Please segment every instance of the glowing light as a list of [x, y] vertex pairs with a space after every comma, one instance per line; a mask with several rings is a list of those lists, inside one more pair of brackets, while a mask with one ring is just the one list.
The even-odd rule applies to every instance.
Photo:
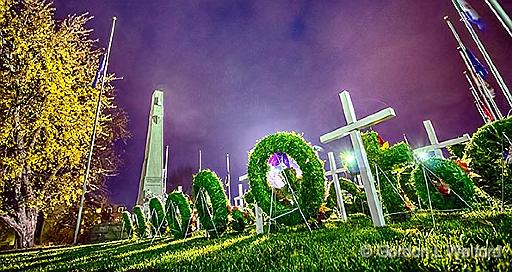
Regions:
[[422, 161], [424, 161], [428, 159], [429, 158], [429, 154], [426, 152], [419, 152], [417, 155], [418, 159]]
[[343, 161], [349, 165], [352, 165], [355, 161], [355, 156], [351, 153], [345, 152], [347, 153], [342, 153], [342, 155], [341, 156]]

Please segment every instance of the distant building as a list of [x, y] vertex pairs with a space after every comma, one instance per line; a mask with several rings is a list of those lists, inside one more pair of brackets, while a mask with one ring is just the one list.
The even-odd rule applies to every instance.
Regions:
[[109, 204], [105, 204], [98, 208], [96, 209], [96, 213], [101, 214], [101, 215], [96, 223], [98, 224], [103, 223], [116, 223], [121, 222], [122, 218], [122, 213], [127, 210], [126, 206], [114, 204], [113, 205]]
[[123, 234], [122, 223], [122, 213], [128, 209], [125, 206], [121, 205], [102, 203], [101, 207], [97, 208], [95, 212], [100, 215], [91, 230], [88, 236], [88, 242], [100, 242], [116, 240], [120, 239]]

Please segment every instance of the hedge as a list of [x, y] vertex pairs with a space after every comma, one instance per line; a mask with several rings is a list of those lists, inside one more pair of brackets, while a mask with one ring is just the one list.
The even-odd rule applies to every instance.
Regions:
[[465, 151], [465, 156], [471, 160], [470, 165], [471, 169], [482, 177], [474, 179], [477, 185], [492, 196], [502, 200], [502, 192], [504, 192], [504, 199], [508, 204], [512, 203], [512, 165], [507, 165], [504, 161], [504, 157], [503, 153], [507, 151], [510, 145], [505, 135], [512, 140], [512, 116], [505, 119], [489, 123], [478, 129], [472, 137], [471, 141], [467, 144]]
[[140, 205], [136, 205], [133, 209], [133, 213], [135, 216], [135, 222], [137, 229], [137, 236], [140, 238], [146, 238], [147, 236], [147, 227], [146, 220], [144, 214]]
[[[324, 187], [325, 177], [323, 162], [318, 158], [311, 145], [304, 140], [301, 136], [293, 132], [279, 132], [265, 137], [259, 140], [249, 154], [248, 173], [251, 190], [251, 195], [266, 214], [270, 214], [271, 198], [272, 190], [266, 176], [270, 168], [268, 161], [271, 156], [280, 152], [286, 154], [296, 161], [302, 172], [302, 180], [292, 181], [297, 184], [292, 184], [299, 206], [306, 217], [309, 218], [316, 216], [323, 201], [325, 189]], [[298, 210], [280, 217], [276, 221], [288, 225], [292, 225], [299, 224], [304, 222]], [[290, 205], [277, 201], [273, 201], [272, 217], [276, 217], [290, 211], [296, 207], [296, 205]], [[290, 169], [286, 175], [289, 176]]]
[[[468, 176], [454, 161], [433, 157], [415, 166], [411, 176], [415, 185], [416, 191], [422, 202], [427, 206], [429, 202], [428, 197], [428, 193], [426, 189], [426, 183], [428, 186], [433, 208], [443, 210], [448, 209], [467, 208], [475, 203], [474, 199], [475, 193], [475, 186]], [[449, 194], [441, 193], [447, 189], [438, 189], [432, 182], [436, 182], [438, 187], [442, 186], [446, 188], [444, 184], [448, 184], [450, 190]], [[469, 205], [467, 205], [456, 195], [459, 195]], [[425, 183], [424, 170], [428, 180]]]
[[192, 213], [189, 201], [183, 192], [175, 191], [168, 195], [166, 202], [166, 215], [167, 223], [170, 228], [172, 235], [176, 238], [180, 239], [184, 238], [187, 231], [189, 232], [192, 231], [188, 228]]
[[201, 226], [206, 229], [208, 233], [212, 236], [220, 235], [226, 230], [228, 221], [228, 215], [227, 206], [228, 204], [226, 195], [219, 177], [211, 170], [207, 169], [201, 171], [194, 176], [193, 183], [193, 195], [196, 202], [196, 208], [199, 215]]

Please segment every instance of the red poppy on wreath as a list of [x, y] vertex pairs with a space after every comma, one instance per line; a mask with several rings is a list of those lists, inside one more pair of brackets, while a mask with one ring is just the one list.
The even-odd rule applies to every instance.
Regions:
[[470, 178], [477, 178], [481, 176], [473, 172], [469, 165], [470, 165], [471, 159], [459, 159], [455, 160], [455, 162]]
[[317, 214], [317, 222], [320, 223], [321, 223], [322, 220], [324, 220], [328, 219], [328, 213], [332, 210], [329, 208], [324, 204], [322, 204]]
[[439, 192], [443, 195], [445, 196], [449, 195], [451, 191], [450, 188], [449, 184], [445, 182], [441, 179], [440, 178], [436, 184], [435, 184], [438, 191]]
[[471, 170], [469, 166], [469, 162], [468, 162], [465, 160], [458, 159], [455, 161], [458, 166], [468, 174], [472, 171]]
[[383, 138], [378, 134], [377, 133], [377, 137], [379, 145], [381, 149], [385, 149], [389, 148], [389, 142], [383, 140]]
[[378, 134], [377, 133], [377, 138], [380, 146], [383, 146], [385, 142], [382, 137]]
[[190, 226], [192, 226], [192, 230], [196, 230], [196, 228], [195, 228], [197, 225], [197, 218], [198, 214], [195, 212], [191, 215], [190, 222]]
[[405, 201], [405, 205], [404, 205], [406, 209], [406, 210], [411, 211], [415, 208], [414, 207], [413, 203], [409, 200], [408, 199]]

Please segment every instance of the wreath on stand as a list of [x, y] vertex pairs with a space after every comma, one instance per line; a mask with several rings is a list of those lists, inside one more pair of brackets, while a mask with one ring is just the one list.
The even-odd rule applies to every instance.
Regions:
[[417, 194], [423, 204], [428, 205], [429, 201], [429, 194], [432, 204], [432, 208], [441, 210], [465, 208], [470, 208], [474, 202], [475, 190], [475, 186], [464, 170], [457, 165], [454, 161], [433, 157], [418, 164], [411, 174], [411, 178], [415, 185]]
[[131, 215], [128, 211], [123, 211], [122, 213], [122, 217], [123, 221], [122, 230], [121, 239], [124, 239], [125, 238], [124, 234], [126, 234], [126, 238], [130, 239], [131, 238], [134, 236], [133, 231], [134, 227], [132, 222]]
[[512, 203], [512, 116], [508, 118], [486, 124], [477, 130], [477, 131], [472, 137], [471, 141], [466, 145], [464, 157], [470, 160], [471, 168], [474, 172], [481, 176], [474, 179], [478, 186], [490, 195], [498, 199], [502, 199], [507, 203]]
[[190, 232], [189, 226], [192, 212], [188, 199], [183, 192], [175, 191], [168, 195], [166, 202], [166, 217], [167, 223], [173, 236], [178, 239], [186, 238], [187, 232]]
[[165, 213], [162, 202], [159, 197], [152, 197], [149, 201], [150, 215], [150, 219], [152, 235], [154, 236], [158, 235], [162, 235], [164, 234], [166, 229], [165, 220]]
[[386, 213], [393, 213], [402, 214], [413, 209], [414, 205], [402, 188], [395, 171], [412, 164], [414, 160], [412, 150], [405, 142], [401, 142], [391, 145], [386, 141], [375, 131], [369, 131], [362, 134], [364, 146], [373, 175], [379, 180], [377, 188], [380, 192], [383, 207]]
[[136, 205], [133, 209], [134, 219], [135, 217], [135, 223], [137, 230], [137, 237], [140, 238], [147, 238], [147, 228], [146, 219], [141, 206], [140, 205]]
[[194, 176], [193, 183], [193, 195], [196, 203], [195, 207], [198, 212], [201, 225], [205, 228], [209, 235], [214, 236], [219, 236], [226, 230], [228, 221], [227, 198], [221, 182], [218, 176], [212, 170], [202, 170]]
[[247, 224], [247, 216], [246, 212], [237, 207], [234, 207], [231, 213], [232, 222], [231, 223], [233, 230], [237, 231], [238, 232], [243, 232]]
[[[341, 177], [339, 178], [340, 188], [342, 191], [343, 199], [347, 214], [364, 213], [363, 205], [367, 206], [366, 201], [366, 196], [362, 188], [358, 187], [355, 183], [348, 179]], [[329, 190], [328, 195], [326, 201], [326, 206], [331, 209], [337, 209], [337, 204], [335, 187], [333, 181], [330, 181], [328, 186]]]
[[[323, 201], [325, 176], [323, 163], [317, 156], [311, 145], [304, 140], [302, 136], [292, 132], [280, 132], [265, 137], [257, 142], [249, 154], [248, 173], [251, 190], [251, 196], [264, 212], [274, 218], [280, 223], [287, 225], [295, 225], [304, 222], [301, 213], [308, 219], [316, 216]], [[288, 184], [269, 184], [269, 174], [279, 174]], [[287, 187], [293, 196], [287, 201], [273, 200], [274, 193], [287, 197], [285, 190], [274, 190]]]

